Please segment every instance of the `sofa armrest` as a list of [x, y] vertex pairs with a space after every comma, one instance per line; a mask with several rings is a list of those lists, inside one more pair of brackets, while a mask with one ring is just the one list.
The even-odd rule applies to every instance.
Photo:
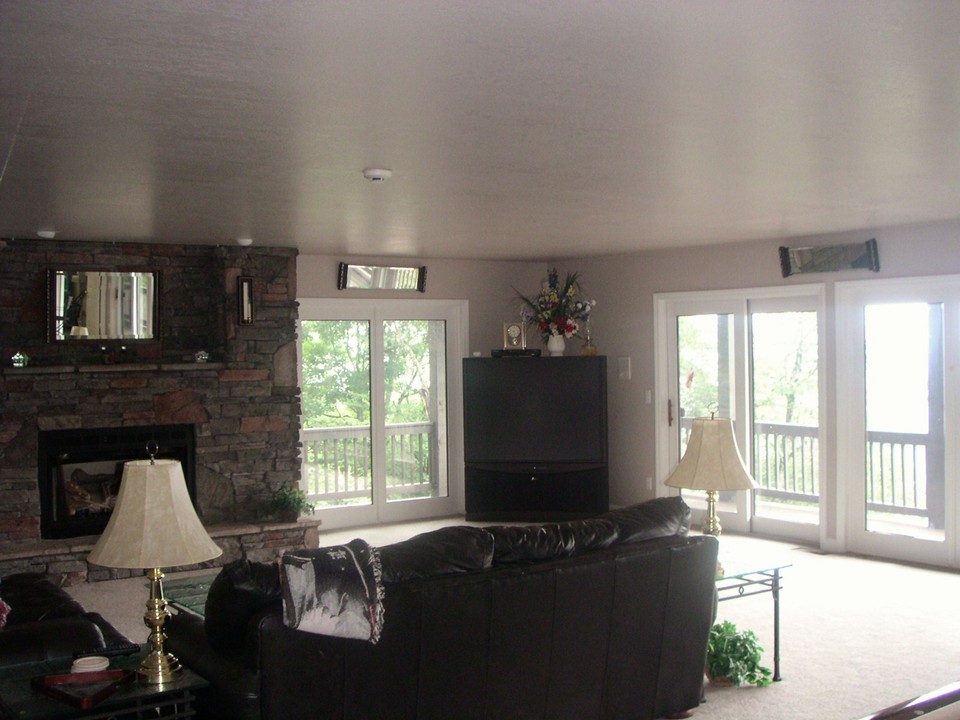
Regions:
[[9, 626], [0, 633], [0, 666], [59, 658], [71, 658], [76, 654], [105, 648], [103, 635], [98, 625], [85, 617], [64, 617], [32, 622], [25, 622]]
[[260, 674], [235, 655], [222, 654], [210, 645], [202, 617], [187, 612], [170, 615], [165, 624], [166, 648], [189, 668], [210, 682], [210, 687], [198, 693], [198, 708], [199, 716], [227, 720], [259, 720], [261, 716], [260, 707]]

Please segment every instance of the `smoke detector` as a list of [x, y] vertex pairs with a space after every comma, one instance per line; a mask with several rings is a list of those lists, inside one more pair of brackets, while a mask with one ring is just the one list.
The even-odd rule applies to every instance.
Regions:
[[238, 237], [235, 242], [238, 246], [245, 247], [252, 245], [253, 241], [252, 238], [243, 236], [245, 237]]
[[363, 170], [363, 176], [372, 183], [381, 183], [392, 177], [392, 170], [388, 169], [369, 168]]

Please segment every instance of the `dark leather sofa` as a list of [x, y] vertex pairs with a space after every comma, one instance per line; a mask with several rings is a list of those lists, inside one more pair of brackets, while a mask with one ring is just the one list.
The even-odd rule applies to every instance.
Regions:
[[132, 651], [137, 647], [98, 613], [88, 612], [64, 590], [41, 573], [16, 573], [0, 579], [0, 597], [10, 608], [5, 627], [0, 632], [0, 667], [21, 663], [66, 657]]
[[652, 719], [683, 712], [700, 704], [706, 644], [715, 609], [716, 538], [705, 536], [688, 537], [689, 510], [680, 498], [663, 498], [584, 520], [528, 526], [448, 527], [379, 549], [385, 590], [383, 630], [378, 644], [301, 632], [284, 626], [278, 566], [240, 561], [224, 567], [210, 588], [205, 618], [181, 613], [167, 622], [168, 648], [212, 684], [201, 700], [202, 716], [238, 720], [393, 720]]

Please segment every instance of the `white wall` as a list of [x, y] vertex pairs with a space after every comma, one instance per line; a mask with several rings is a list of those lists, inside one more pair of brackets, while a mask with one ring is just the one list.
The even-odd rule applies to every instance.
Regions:
[[[654, 497], [643, 481], [649, 476], [657, 484], [654, 439], [654, 407], [646, 402], [646, 391], [654, 392], [654, 330], [653, 299], [654, 293], [821, 283], [826, 285], [828, 342], [833, 336], [833, 284], [840, 280], [936, 275], [960, 273], [960, 219], [941, 223], [870, 230], [822, 236], [635, 253], [624, 255], [540, 262], [421, 259], [412, 260], [299, 255], [297, 262], [298, 297], [419, 297], [469, 300], [470, 350], [485, 355], [502, 345], [502, 322], [516, 318], [519, 308], [514, 288], [528, 295], [535, 294], [549, 266], [556, 266], [561, 274], [578, 269], [585, 296], [598, 300], [592, 323], [595, 343], [608, 360], [611, 504], [623, 505]], [[784, 279], [781, 275], [778, 250], [780, 245], [795, 247], [860, 242], [877, 239], [881, 272], [857, 271], [799, 275]], [[337, 263], [341, 261], [427, 266], [426, 294], [336, 290]], [[827, 352], [827, 385], [829, 399], [834, 395], [835, 356], [831, 344]], [[618, 357], [630, 357], [632, 380], [618, 380]], [[835, 427], [835, 408], [831, 398], [823, 410], [825, 421]], [[828, 448], [828, 467], [834, 467], [833, 450]], [[532, 338], [529, 345], [538, 347], [539, 340]]]
[[[297, 297], [302, 298], [393, 298], [466, 299], [469, 303], [469, 345], [471, 351], [489, 355], [491, 349], [502, 348], [502, 322], [518, 319], [520, 305], [513, 288], [530, 294], [539, 287], [540, 277], [546, 274], [545, 263], [502, 261], [459, 260], [421, 258], [414, 259], [301, 255], [297, 259]], [[338, 263], [341, 261], [387, 265], [416, 266], [425, 265], [427, 269], [425, 293], [388, 291], [336, 290]]]
[[[831, 345], [834, 332], [833, 283], [842, 280], [960, 274], [960, 220], [933, 224], [879, 229], [813, 237], [743, 243], [728, 246], [696, 247], [569, 261], [570, 266], [581, 270], [584, 287], [598, 301], [593, 323], [595, 340], [601, 353], [608, 356], [610, 411], [611, 504], [626, 504], [653, 497], [655, 492], [646, 490], [644, 479], [651, 476], [656, 484], [665, 478], [655, 476], [654, 407], [645, 403], [645, 392], [654, 390], [654, 338], [653, 297], [655, 293], [681, 291], [778, 286], [792, 284], [825, 283], [827, 303], [827, 373], [828, 405], [824, 410], [825, 421], [835, 428], [834, 394], [835, 356]], [[878, 274], [863, 270], [799, 275], [784, 279], [780, 271], [778, 246], [799, 247], [859, 242], [877, 239], [880, 267]], [[631, 357], [633, 376], [629, 382], [616, 379], [617, 357]], [[832, 447], [827, 454], [827, 467], [835, 467]]]

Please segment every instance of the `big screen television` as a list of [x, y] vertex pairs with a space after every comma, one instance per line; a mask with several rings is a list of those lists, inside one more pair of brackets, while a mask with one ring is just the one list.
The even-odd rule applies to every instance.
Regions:
[[589, 357], [527, 357], [469, 358], [464, 360], [464, 415], [465, 461], [469, 464], [601, 464], [607, 461], [606, 363], [603, 356]]

